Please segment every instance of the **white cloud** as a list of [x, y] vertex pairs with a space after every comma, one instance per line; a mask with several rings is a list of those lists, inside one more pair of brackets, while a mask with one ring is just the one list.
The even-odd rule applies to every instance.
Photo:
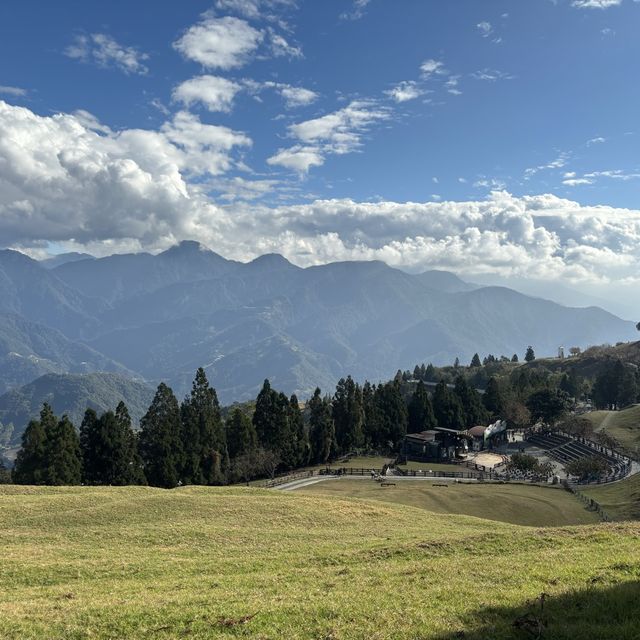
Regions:
[[274, 29], [268, 27], [267, 31], [269, 39], [269, 47], [271, 54], [275, 57], [302, 58], [303, 54], [302, 49], [298, 46], [291, 45], [282, 35], [277, 33]]
[[202, 75], [183, 82], [174, 89], [172, 95], [174, 101], [179, 101], [188, 107], [195, 103], [201, 103], [210, 111], [230, 112], [235, 95], [242, 89], [241, 85], [222, 77], [207, 75]]
[[362, 135], [376, 123], [389, 118], [391, 114], [389, 109], [378, 106], [372, 101], [361, 100], [351, 102], [347, 107], [320, 117], [288, 126], [289, 135], [300, 142], [290, 149], [281, 149], [273, 156], [268, 159], [269, 164], [282, 166], [306, 173], [311, 166], [318, 166], [324, 163], [324, 157], [328, 154], [343, 155], [360, 149]]
[[512, 80], [516, 77], [509, 74], [495, 69], [486, 68], [471, 74], [473, 78], [483, 81], [495, 82], [499, 80]]
[[0, 94], [9, 95], [15, 97], [25, 97], [29, 93], [25, 89], [18, 87], [12, 86], [0, 85]]
[[64, 52], [66, 56], [87, 63], [93, 63], [103, 68], [116, 68], [127, 74], [133, 74], [144, 75], [148, 73], [148, 67], [142, 62], [149, 59], [148, 54], [141, 52], [135, 48], [122, 45], [109, 35], [102, 33], [95, 33], [88, 35], [77, 35], [72, 45], [68, 46]]
[[236, 13], [250, 19], [257, 20], [263, 18], [273, 18], [273, 16], [267, 12], [273, 10], [288, 8], [292, 8], [296, 6], [296, 0], [217, 0], [215, 6], [219, 11]]
[[248, 63], [250, 59], [264, 38], [263, 32], [252, 27], [244, 20], [234, 17], [228, 16], [217, 18], [210, 12], [206, 12], [200, 22], [190, 27], [174, 44], [174, 48], [187, 58], [199, 63], [208, 68], [231, 69], [241, 67]]
[[277, 89], [284, 99], [287, 107], [291, 108], [309, 105], [316, 101], [319, 97], [317, 93], [308, 89], [300, 87], [296, 87], [286, 84], [278, 83], [274, 83], [275, 88]]
[[487, 38], [493, 34], [493, 27], [490, 22], [486, 21], [482, 21], [476, 25], [477, 28], [482, 36], [482, 37]]
[[365, 15], [366, 8], [370, 4], [371, 0], [353, 0], [352, 8], [348, 11], [343, 12], [339, 17], [343, 20], [357, 20], [361, 18]]
[[159, 131], [132, 129], [114, 132], [87, 113], [66, 114], [44, 117], [0, 101], [0, 235], [4, 243], [30, 245], [44, 240], [106, 243], [129, 246], [135, 241], [141, 246], [161, 243], [191, 232], [193, 225], [214, 206], [202, 197], [197, 186], [188, 181], [193, 177], [221, 175], [234, 166], [233, 151], [252, 143], [245, 135], [223, 127], [202, 124], [194, 115], [182, 112], [163, 125]]
[[564, 152], [559, 154], [557, 158], [545, 164], [534, 167], [529, 168], [524, 171], [525, 179], [529, 179], [536, 174], [542, 171], [551, 170], [556, 170], [565, 167], [567, 163], [570, 155]]
[[447, 73], [443, 63], [434, 59], [428, 59], [423, 62], [420, 67], [420, 70], [424, 78], [428, 78], [434, 75], [442, 75]]
[[604, 9], [616, 6], [622, 5], [622, 0], [573, 0], [572, 6], [578, 8], [587, 8]]
[[310, 146], [296, 145], [287, 149], [279, 149], [277, 153], [266, 160], [268, 164], [274, 166], [281, 166], [299, 173], [307, 173], [311, 167], [324, 165], [324, 157], [321, 151], [318, 147]]
[[384, 92], [396, 102], [400, 103], [416, 99], [426, 92], [414, 81], [403, 81], [391, 89]]
[[[496, 190], [483, 199], [461, 202], [356, 202], [352, 200], [318, 200], [308, 204], [268, 207], [255, 201], [280, 186], [272, 180], [246, 180], [224, 175], [235, 164], [234, 153], [252, 142], [243, 134], [224, 127], [202, 124], [195, 115], [182, 111], [156, 131], [136, 129], [114, 132], [87, 113], [40, 116], [29, 110], [0, 101], [0, 237], [5, 245], [32, 249], [53, 241], [68, 249], [86, 250], [97, 255], [119, 251], [163, 249], [181, 239], [196, 238], [230, 258], [246, 260], [266, 251], [279, 251], [301, 266], [348, 259], [379, 259], [406, 269], [443, 268], [466, 274], [486, 274], [592, 283], [637, 282], [640, 271], [640, 210], [584, 205], [552, 195], [518, 197]], [[300, 143], [269, 162], [303, 172], [324, 162], [325, 145], [341, 144], [335, 138], [342, 128], [370, 126], [375, 105], [349, 104], [350, 114], [329, 114], [333, 118], [299, 124]], [[631, 179], [632, 174], [614, 170], [589, 173], [601, 179]], [[218, 204], [207, 194], [214, 188], [221, 194]], [[566, 180], [585, 178], [577, 176], [565, 171]]]

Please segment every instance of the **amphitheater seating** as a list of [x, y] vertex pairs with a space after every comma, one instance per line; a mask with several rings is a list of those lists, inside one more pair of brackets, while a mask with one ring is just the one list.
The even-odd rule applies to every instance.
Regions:
[[628, 472], [628, 461], [610, 455], [601, 449], [596, 443], [582, 442], [568, 437], [553, 433], [538, 433], [529, 437], [528, 442], [545, 450], [548, 456], [564, 464], [581, 458], [597, 456], [606, 460], [610, 468], [609, 472], [602, 482], [609, 482], [625, 476]]

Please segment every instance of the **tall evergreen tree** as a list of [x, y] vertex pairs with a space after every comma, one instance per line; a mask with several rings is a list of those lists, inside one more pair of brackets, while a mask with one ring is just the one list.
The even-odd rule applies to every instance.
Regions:
[[484, 406], [493, 418], [499, 418], [504, 414], [505, 406], [505, 402], [498, 382], [495, 377], [491, 377], [488, 382], [483, 399]]
[[44, 411], [50, 411], [50, 406], [46, 404], [41, 412], [41, 420], [31, 420], [28, 425], [22, 436], [22, 445], [17, 455], [14, 466], [13, 475], [13, 480], [18, 484], [40, 485], [45, 483], [45, 458], [46, 436], [42, 421]]
[[303, 466], [309, 463], [311, 454], [308, 433], [304, 423], [304, 419], [297, 396], [294, 393], [289, 400], [289, 420], [290, 430], [295, 442], [296, 456], [296, 466]]
[[95, 410], [87, 407], [80, 428], [80, 443], [82, 462], [82, 479], [85, 484], [94, 485], [103, 484], [103, 471], [102, 466], [103, 456], [102, 445], [99, 426], [99, 420]]
[[361, 390], [349, 375], [346, 380], [342, 379], [338, 382], [332, 404], [332, 411], [336, 433], [336, 441], [338, 452], [347, 453], [356, 448], [362, 447], [364, 443], [364, 435], [363, 430], [364, 414]]
[[458, 376], [455, 382], [455, 392], [461, 403], [465, 418], [465, 426], [468, 428], [478, 425], [483, 425], [487, 418], [487, 412], [482, 402], [482, 398], [478, 392], [470, 385], [463, 376]]
[[471, 361], [470, 366], [472, 368], [477, 368], [481, 366], [481, 362], [478, 353], [475, 353]]
[[269, 380], [265, 379], [263, 386], [256, 399], [256, 404], [252, 420], [257, 434], [259, 445], [270, 450], [273, 446], [273, 441], [276, 430], [274, 423], [276, 412], [275, 405], [277, 398], [277, 394], [271, 387]]
[[256, 449], [257, 445], [257, 435], [252, 421], [239, 407], [235, 407], [231, 412], [226, 422], [226, 432], [229, 457], [232, 459], [244, 454], [248, 454]]
[[115, 416], [116, 421], [122, 440], [122, 454], [121, 458], [122, 464], [120, 476], [122, 479], [122, 484], [143, 485], [147, 484], [142, 460], [139, 454], [138, 447], [138, 437], [133, 428], [132, 421], [128, 409], [123, 401], [120, 401], [116, 407]]
[[187, 484], [201, 484], [212, 485], [225, 483], [229, 465], [226, 437], [216, 391], [210, 386], [203, 368], [199, 368], [196, 373], [190, 396], [186, 398], [181, 407], [183, 455], [182, 481]]
[[418, 433], [422, 431], [432, 429], [437, 425], [431, 401], [426, 387], [422, 381], [419, 381], [415, 391], [411, 398], [408, 407], [408, 422], [407, 433]]
[[379, 422], [377, 438], [379, 447], [393, 449], [397, 447], [407, 431], [407, 407], [401, 392], [401, 387], [399, 381], [394, 381], [378, 386], [375, 393], [375, 402], [378, 412]]
[[172, 390], [164, 383], [160, 383], [153, 400], [147, 412], [141, 421], [141, 428], [139, 440], [140, 454], [144, 464], [145, 474], [150, 485], [159, 487], [172, 488], [178, 485], [181, 471], [184, 465], [182, 448], [180, 410], [177, 400]]
[[330, 457], [335, 445], [335, 429], [332, 415], [331, 404], [328, 398], [322, 398], [320, 389], [316, 388], [313, 396], [308, 403], [311, 447], [313, 460], [317, 463], [326, 463]]
[[48, 421], [45, 430], [46, 435], [45, 458], [45, 480], [47, 485], [76, 485], [81, 483], [82, 475], [82, 464], [79, 439], [76, 430], [66, 414], [58, 421]]
[[533, 349], [532, 346], [528, 346], [526, 351], [525, 358], [524, 358], [526, 362], [530, 362], [534, 361], [536, 357]]
[[451, 391], [442, 379], [436, 386], [433, 397], [433, 408], [435, 417], [439, 427], [457, 430], [463, 429], [465, 425], [465, 416], [460, 401], [455, 393]]

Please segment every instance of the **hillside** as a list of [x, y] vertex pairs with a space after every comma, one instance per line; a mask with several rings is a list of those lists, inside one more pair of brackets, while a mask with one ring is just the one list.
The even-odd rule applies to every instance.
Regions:
[[[601, 525], [552, 529], [533, 529], [467, 517], [439, 515], [410, 507], [377, 502], [245, 489], [188, 488], [172, 491], [143, 488], [65, 488], [1, 487], [0, 544], [3, 551], [0, 633], [6, 639], [91, 637], [96, 638], [195, 638], [388, 639], [397, 638], [497, 640], [532, 636], [515, 627], [544, 625], [544, 639], [635, 640], [640, 609], [638, 524]], [[537, 598], [546, 593], [543, 613]]]
[[8, 392], [0, 396], [0, 425], [5, 425], [0, 434], [0, 444], [18, 445], [23, 431], [30, 419], [38, 416], [44, 402], [48, 402], [58, 416], [66, 413], [78, 428], [87, 407], [91, 407], [100, 412], [114, 409], [122, 399], [127, 406], [135, 425], [147, 410], [153, 396], [153, 390], [143, 383], [118, 374], [94, 373], [84, 375], [62, 374], [47, 374], [26, 385]]
[[623, 410], [617, 411], [597, 411], [587, 415], [593, 424], [596, 431], [603, 431], [617, 440], [620, 444], [622, 449], [627, 451], [636, 458], [640, 458], [640, 405], [634, 405]]
[[125, 373], [131, 373], [123, 366], [81, 343], [70, 340], [59, 331], [42, 324], [31, 322], [14, 313], [0, 312], [0, 394], [25, 384], [47, 373], [87, 373], [100, 371]]

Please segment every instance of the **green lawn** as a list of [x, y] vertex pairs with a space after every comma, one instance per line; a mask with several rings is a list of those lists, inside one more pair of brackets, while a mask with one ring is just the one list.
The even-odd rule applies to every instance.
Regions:
[[640, 473], [629, 478], [612, 484], [600, 486], [595, 486], [584, 488], [583, 493], [599, 502], [608, 515], [614, 519], [619, 520], [628, 520], [633, 519], [640, 520]]
[[[240, 488], [187, 488], [171, 491], [143, 488], [34, 488], [0, 487], [0, 638], [24, 640], [227, 638], [334, 640], [438, 639], [499, 640], [536, 637], [513, 626], [544, 626], [543, 640], [637, 640], [640, 615], [640, 523], [631, 523], [538, 529], [461, 516], [439, 514], [388, 502]], [[546, 593], [543, 613], [536, 598]]]
[[530, 526], [559, 526], [595, 523], [599, 521], [598, 515], [585, 509], [581, 502], [564, 489], [514, 484], [488, 484], [446, 483], [448, 486], [434, 486], [434, 482], [422, 480], [398, 480], [394, 486], [383, 487], [375, 481], [344, 478], [311, 485], [297, 491], [318, 495], [328, 495], [378, 500], [418, 507], [434, 513], [467, 515]]
[[398, 466], [400, 469], [413, 470], [455, 472], [469, 472], [473, 470], [461, 464], [450, 464], [408, 461], [406, 464]]
[[635, 405], [621, 411], [610, 412], [608, 411], [598, 411], [590, 413], [585, 416], [593, 423], [596, 430], [600, 429], [617, 439], [625, 450], [637, 456], [640, 452], [640, 405]]

